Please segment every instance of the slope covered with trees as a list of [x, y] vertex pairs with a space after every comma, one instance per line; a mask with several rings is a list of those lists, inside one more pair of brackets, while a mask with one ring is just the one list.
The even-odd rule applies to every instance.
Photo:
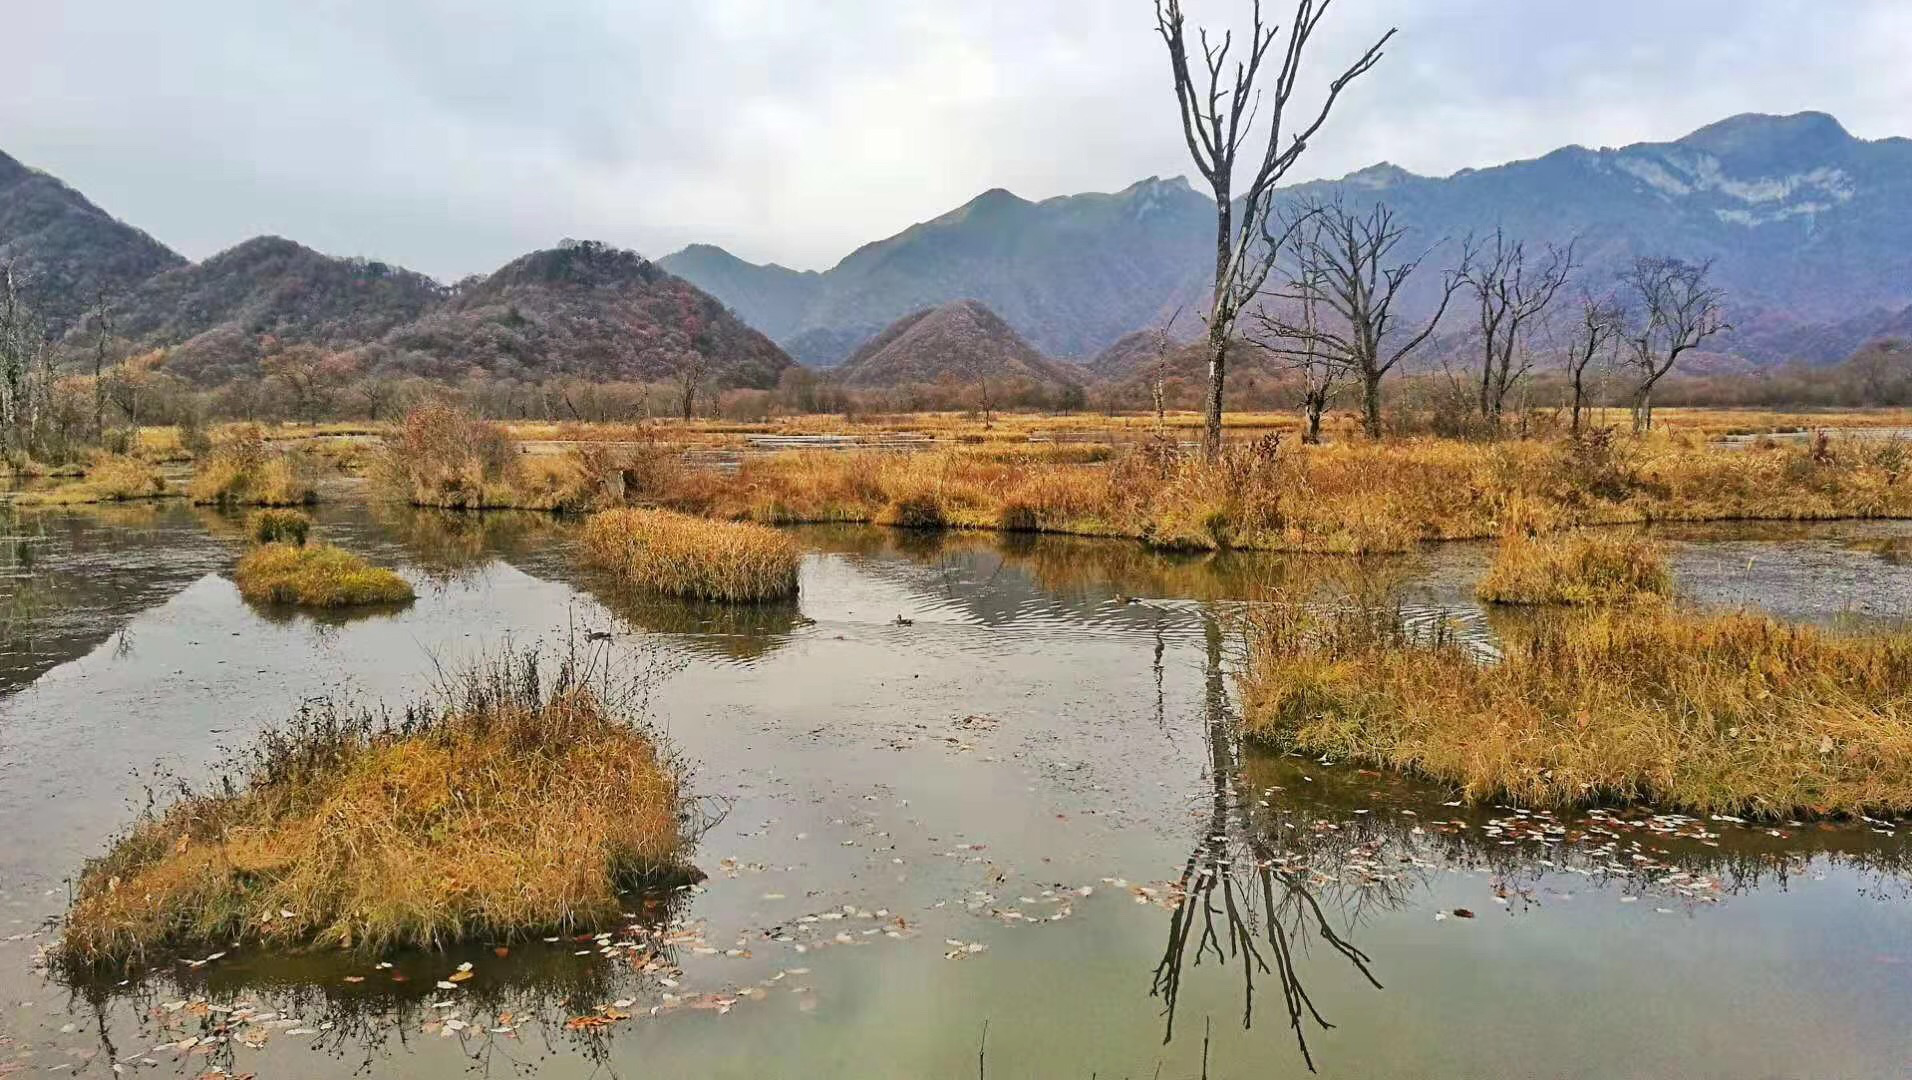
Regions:
[[910, 314], [889, 327], [847, 359], [836, 373], [844, 385], [855, 388], [878, 388], [950, 380], [961, 383], [1021, 380], [1052, 388], [1084, 384], [1087, 375], [1078, 368], [1048, 360], [985, 305], [975, 300], [964, 300]]

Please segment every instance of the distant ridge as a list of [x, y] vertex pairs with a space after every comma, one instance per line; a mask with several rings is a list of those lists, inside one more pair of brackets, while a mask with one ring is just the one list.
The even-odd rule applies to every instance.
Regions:
[[[1885, 330], [1912, 304], [1912, 139], [1859, 140], [1825, 112], [1785, 116], [1742, 114], [1707, 125], [1675, 141], [1596, 150], [1571, 145], [1535, 159], [1427, 178], [1385, 162], [1345, 176], [1286, 189], [1283, 198], [1340, 196], [1356, 205], [1385, 199], [1414, 231], [1407, 243], [1421, 250], [1449, 240], [1433, 259], [1454, 259], [1459, 237], [1500, 226], [1531, 245], [1579, 238], [1583, 284], [1603, 289], [1633, 256], [1650, 253], [1711, 260], [1739, 333], [1712, 344], [1755, 363], [1834, 362], [1849, 354], [1847, 343]], [[1212, 205], [1184, 181], [1150, 178], [1119, 192], [1029, 201], [997, 188], [950, 212], [860, 248], [827, 272], [803, 275], [697, 249], [666, 257], [662, 263], [706, 288], [808, 363], [826, 365], [903, 314], [964, 298], [980, 299], [1037, 347], [1054, 356], [1086, 359], [1159, 322], [1181, 304], [1198, 311], [1212, 264]]]
[[1078, 369], [1048, 360], [980, 301], [963, 300], [906, 315], [859, 349], [835, 373], [844, 385], [856, 388], [882, 388], [950, 380], [963, 382], [1022, 380], [1052, 388], [1084, 384], [1086, 376]]

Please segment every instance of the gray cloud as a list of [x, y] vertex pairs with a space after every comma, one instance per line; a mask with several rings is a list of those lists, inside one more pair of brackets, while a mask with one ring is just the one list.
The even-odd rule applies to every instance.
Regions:
[[[6, 0], [10, 66], [0, 104], [0, 149], [65, 177], [112, 211], [196, 258], [262, 232], [278, 232], [334, 253], [374, 255], [454, 279], [566, 236], [600, 238], [658, 255], [696, 239], [720, 243], [745, 256], [812, 268], [998, 185], [1031, 197], [1120, 188], [1144, 175], [1189, 172], [1165, 86], [1166, 67], [1147, 0], [638, 0], [325, 0], [267, 5], [254, 0]], [[1596, 145], [1669, 138], [1733, 112], [1826, 109], [1868, 138], [1903, 133], [1911, 86], [1912, 6], [1897, 0], [1845, 0], [1829, 18], [1824, 4], [1769, 0], [1339, 0], [1315, 59], [1321, 77], [1390, 24], [1402, 29], [1380, 71], [1355, 87], [1295, 178], [1341, 174], [1382, 159], [1432, 174], [1538, 154], [1568, 142]], [[1220, 23], [1245, 8], [1244, 0], [1188, 0], [1192, 18]]]

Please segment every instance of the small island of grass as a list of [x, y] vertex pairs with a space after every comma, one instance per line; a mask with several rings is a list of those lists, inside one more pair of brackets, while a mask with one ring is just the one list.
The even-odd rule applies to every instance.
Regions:
[[325, 706], [308, 707], [286, 728], [269, 733], [234, 766], [237, 780], [186, 796], [165, 811], [150, 815], [82, 871], [56, 959], [73, 966], [114, 966], [183, 953], [261, 943], [284, 947], [441, 947], [463, 939], [509, 940], [533, 933], [574, 932], [614, 924], [630, 903], [626, 891], [666, 877], [681, 877], [688, 844], [679, 770], [640, 721], [575, 660], [561, 665], [555, 680], [529, 655], [500, 660], [469, 676], [437, 705], [410, 708], [401, 719]]
[[731, 603], [756, 603], [788, 598], [797, 595], [801, 551], [793, 539], [773, 528], [752, 523], [716, 521], [662, 510], [628, 509], [597, 513], [586, 523], [582, 544], [588, 558], [636, 589], [690, 599]]
[[359, 557], [329, 544], [294, 545], [285, 543], [267, 543], [254, 548], [241, 559], [234, 576], [243, 597], [256, 603], [295, 605], [304, 607], [333, 608], [407, 603], [416, 597], [410, 585], [394, 571], [372, 566]]
[[1705, 614], [1667, 605], [1596, 609], [1545, 620], [1491, 658], [1441, 632], [1431, 637], [1403, 625], [1395, 608], [1359, 603], [1331, 610], [1300, 604], [1273, 605], [1259, 620], [1242, 680], [1245, 732], [1273, 749], [1397, 769], [1458, 787], [1470, 801], [1503, 800], [1538, 808], [1637, 803], [1673, 810], [1770, 818], [1912, 813], [1912, 634], [1843, 635], [1751, 614]]
[[1487, 603], [1510, 605], [1584, 605], [1622, 603], [1671, 596], [1673, 589], [1672, 577], [1660, 548], [1638, 535], [1585, 532], [1562, 536], [1512, 535], [1502, 540], [1490, 571], [1477, 588], [1477, 597]]

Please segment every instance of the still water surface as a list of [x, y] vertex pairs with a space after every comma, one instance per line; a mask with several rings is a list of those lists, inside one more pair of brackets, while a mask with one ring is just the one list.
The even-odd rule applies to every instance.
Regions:
[[[531, 515], [472, 518], [334, 504], [320, 510], [321, 534], [406, 573], [420, 599], [402, 611], [320, 620], [249, 608], [228, 579], [241, 538], [235, 521], [177, 506], [42, 516], [5, 522], [11, 624], [0, 685], [0, 1075], [246, 1072], [275, 1077], [499, 1074], [745, 1077], [1175, 1077], [1248, 1076], [1896, 1076], [1912, 1070], [1912, 924], [1906, 849], [1897, 824], [1822, 829], [1622, 814], [1567, 818], [1447, 805], [1447, 792], [1342, 765], [1260, 756], [1229, 738], [1233, 616], [1277, 582], [1348, 572], [1333, 560], [1162, 557], [1127, 544], [827, 529], [798, 531], [807, 548], [800, 604], [742, 612], [630, 599], [574, 567], [570, 526]], [[65, 987], [33, 968], [73, 873], [137, 812], [155, 767], [200, 778], [233, 746], [316, 695], [404, 703], [437, 669], [503, 643], [560, 642], [573, 628], [613, 630], [615, 651], [663, 652], [678, 666], [651, 703], [654, 719], [695, 766], [694, 791], [728, 810], [696, 849], [703, 885], [633, 905], [633, 921], [663, 950], [646, 965], [638, 934], [392, 958], [392, 970], [341, 956], [229, 955], [124, 985]], [[1832, 623], [1894, 624], [1912, 610], [1903, 527], [1843, 525], [1672, 533], [1679, 583], [1698, 600]], [[1457, 544], [1397, 562], [1420, 617], [1456, 617], [1488, 645], [1496, 624], [1467, 598], [1488, 551]], [[476, 975], [451, 993], [433, 986], [463, 961]]]

